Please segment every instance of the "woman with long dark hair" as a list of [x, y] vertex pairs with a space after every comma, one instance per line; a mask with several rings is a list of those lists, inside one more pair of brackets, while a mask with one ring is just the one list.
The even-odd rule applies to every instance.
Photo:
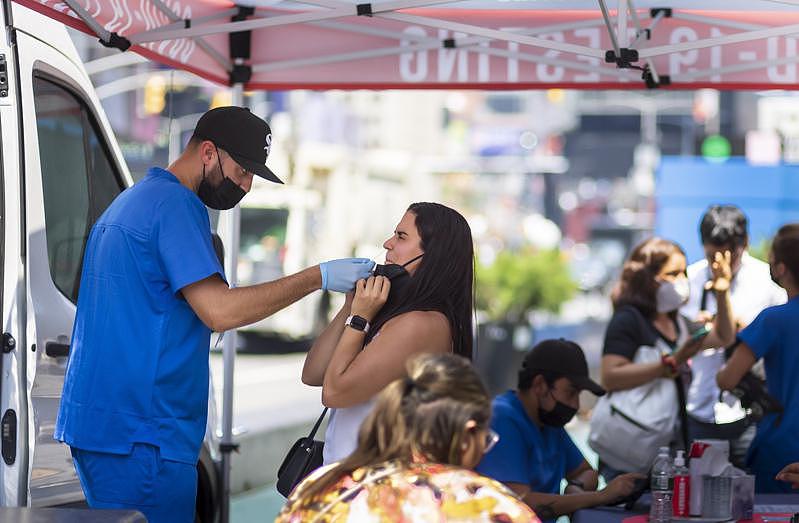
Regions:
[[[711, 325], [696, 325], [678, 311], [689, 298], [689, 289], [685, 254], [680, 246], [669, 240], [653, 237], [636, 246], [623, 265], [621, 277], [612, 294], [614, 313], [606, 330], [601, 365], [601, 383], [609, 393], [595, 409], [589, 442], [599, 456], [599, 470], [608, 481], [623, 472], [647, 472], [660, 446], [681, 443], [680, 403], [684, 403], [685, 385], [679, 378], [688, 359], [699, 351], [707, 348], [728, 346], [735, 337], [729, 295], [731, 276], [730, 253], [717, 253], [711, 266], [712, 278], [708, 290], [714, 293], [718, 304], [717, 314]], [[637, 429], [643, 431], [633, 444], [625, 439], [626, 435], [635, 434]], [[611, 413], [607, 418], [600, 414]]]
[[408, 208], [391, 237], [383, 245], [386, 250], [386, 265], [377, 267], [375, 276], [358, 282], [354, 293], [348, 294], [343, 307], [310, 349], [303, 368], [302, 381], [307, 385], [322, 386], [322, 402], [333, 409], [325, 438], [324, 461], [330, 463], [344, 459], [355, 447], [358, 428], [371, 409], [373, 397], [390, 383], [404, 374], [406, 360], [419, 353], [452, 353], [471, 359], [474, 263], [473, 246], [470, 228], [464, 217], [451, 208], [435, 203], [414, 203]]
[[276, 521], [280, 523], [323, 523], [335, 521], [501, 521], [511, 523], [541, 523], [532, 510], [500, 483], [471, 471], [498, 438], [490, 431], [491, 401], [479, 377], [467, 359], [449, 354], [429, 354], [415, 357], [403, 365], [404, 375], [390, 384], [377, 396], [374, 408], [360, 427], [356, 451], [342, 461], [316, 471], [294, 490]]

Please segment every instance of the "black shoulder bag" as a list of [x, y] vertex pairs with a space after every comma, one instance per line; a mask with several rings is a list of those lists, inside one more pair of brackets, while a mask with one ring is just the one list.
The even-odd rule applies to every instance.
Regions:
[[287, 454], [278, 470], [276, 487], [279, 493], [287, 498], [295, 487], [299, 483], [314, 470], [322, 466], [324, 441], [313, 440], [328, 410], [327, 406], [322, 412], [308, 436], [300, 438], [296, 441]]

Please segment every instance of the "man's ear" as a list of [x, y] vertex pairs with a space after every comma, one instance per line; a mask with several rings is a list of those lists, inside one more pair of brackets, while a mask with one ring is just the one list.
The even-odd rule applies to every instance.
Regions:
[[199, 145], [199, 153], [201, 160], [204, 164], [208, 165], [213, 162], [216, 156], [216, 149], [213, 143], [209, 140], [202, 140]]
[[537, 374], [533, 379], [531, 389], [538, 395], [543, 395], [547, 391], [549, 387], [546, 380], [542, 374]]

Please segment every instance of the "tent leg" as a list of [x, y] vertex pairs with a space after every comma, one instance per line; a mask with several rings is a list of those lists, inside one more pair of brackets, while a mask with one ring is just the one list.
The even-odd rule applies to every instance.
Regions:
[[[238, 451], [238, 445], [233, 440], [232, 427], [233, 405], [233, 394], [236, 342], [237, 334], [235, 329], [226, 332], [223, 347], [224, 371], [224, 382], [222, 411], [223, 415], [222, 440], [220, 444], [220, 451], [222, 459], [222, 468], [220, 506], [220, 523], [230, 523], [230, 502], [231, 466], [232, 452]], [[236, 286], [237, 282], [237, 275], [236, 271], [238, 259], [240, 232], [240, 208], [237, 204], [228, 214], [225, 231], [228, 242], [226, 276], [231, 287]], [[235, 84], [232, 88], [232, 105], [239, 106], [243, 105], [243, 84]]]

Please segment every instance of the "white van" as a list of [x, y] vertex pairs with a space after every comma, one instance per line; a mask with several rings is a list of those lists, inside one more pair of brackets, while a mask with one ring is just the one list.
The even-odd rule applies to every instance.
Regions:
[[[0, 29], [0, 230], [2, 318], [2, 346], [0, 374], [0, 506], [52, 506], [82, 503], [83, 497], [68, 447], [52, 439], [68, 356], [84, 246], [91, 226], [113, 199], [132, 181], [97, 97], [64, 26], [17, 4], [3, 0]], [[209, 426], [199, 468], [198, 521], [214, 521], [216, 512], [217, 442], [213, 441], [215, 407], [209, 401]]]

